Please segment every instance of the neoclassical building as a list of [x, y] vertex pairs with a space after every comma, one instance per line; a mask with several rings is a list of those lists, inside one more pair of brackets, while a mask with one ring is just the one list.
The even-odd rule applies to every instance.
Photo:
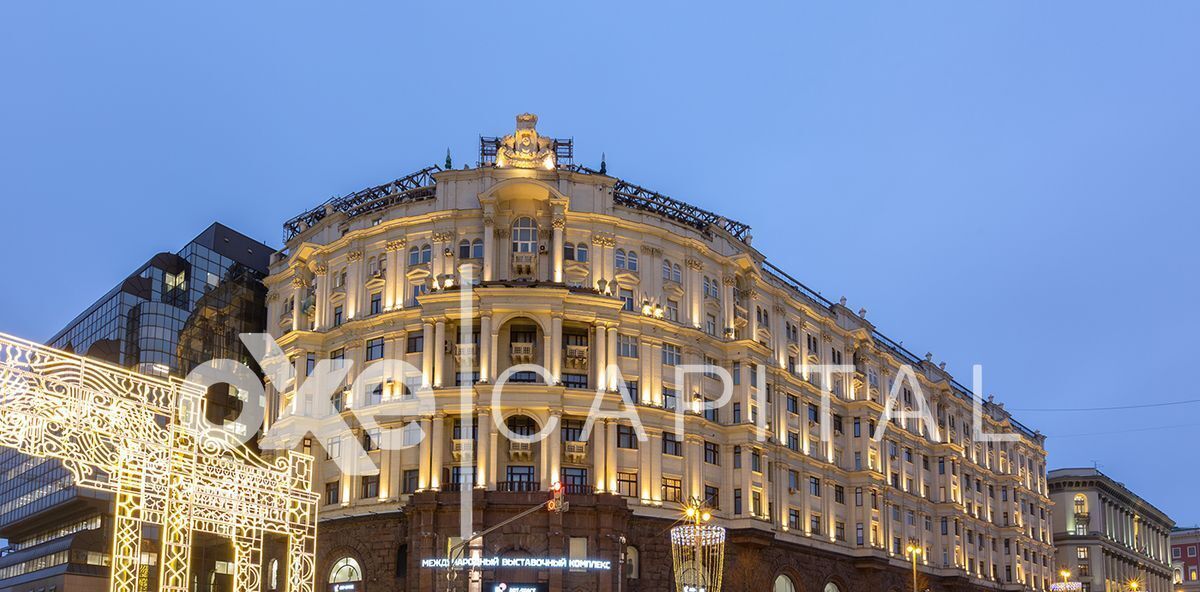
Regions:
[[1069, 580], [1082, 583], [1084, 592], [1128, 591], [1131, 582], [1137, 582], [1139, 590], [1150, 592], [1170, 592], [1176, 589], [1173, 585], [1171, 535], [1175, 523], [1166, 514], [1120, 483], [1095, 468], [1063, 468], [1050, 471], [1048, 477], [1050, 495], [1058, 510], [1054, 517], [1053, 526], [1059, 570], [1070, 571]]
[[[1014, 436], [1011, 442], [974, 441], [971, 393], [928, 356], [914, 356], [842, 303], [828, 301], [775, 267], [752, 246], [748, 226], [574, 162], [571, 142], [538, 134], [535, 115], [521, 115], [513, 135], [482, 139], [477, 167], [430, 167], [393, 182], [329, 201], [285, 223], [286, 247], [272, 261], [268, 324], [296, 368], [297, 380], [269, 388], [268, 421], [286, 429], [301, 409], [355, 427], [345, 436], [301, 443], [322, 459], [319, 585], [333, 591], [484, 589], [515, 581], [540, 590], [664, 590], [673, 585], [668, 530], [690, 498], [703, 499], [729, 534], [725, 588], [815, 592], [871, 592], [910, 589], [908, 547], [918, 547], [921, 584], [932, 590], [1045, 590], [1054, 572], [1043, 437], [1014, 420], [997, 402], [982, 402], [984, 431]], [[470, 489], [475, 506], [467, 521], [479, 532], [546, 500], [552, 483], [565, 485], [569, 511], [535, 513], [473, 544], [482, 557], [521, 558], [569, 557], [609, 561], [607, 568], [488, 567], [448, 583], [447, 570], [428, 565], [458, 541], [461, 491]], [[336, 391], [327, 403], [296, 396], [320, 360], [353, 361], [355, 369], [384, 358], [409, 364]], [[889, 391], [909, 367], [898, 404], [913, 409], [917, 389], [928, 399], [941, 439], [916, 420], [890, 422], [880, 443], [873, 442]], [[600, 419], [586, 440], [582, 433], [599, 386], [605, 409], [634, 408], [643, 430], [624, 419]], [[376, 471], [343, 475], [336, 458], [363, 443]], [[721, 371], [678, 373], [679, 367], [706, 364], [729, 372], [734, 396], [718, 409]], [[832, 391], [827, 440], [821, 438], [821, 391]], [[551, 436], [535, 443], [507, 439], [544, 430]], [[493, 401], [492, 385], [506, 377], [502, 401]], [[854, 368], [841, 374], [816, 370], [830, 363]], [[430, 393], [436, 405], [420, 408], [415, 393]]]

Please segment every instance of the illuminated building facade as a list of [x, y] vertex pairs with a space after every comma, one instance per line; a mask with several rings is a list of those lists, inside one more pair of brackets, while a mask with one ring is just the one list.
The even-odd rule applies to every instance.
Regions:
[[[265, 326], [265, 278], [272, 248], [215, 222], [176, 253], [159, 253], [88, 308], [47, 342], [52, 346], [156, 376], [183, 376], [198, 364], [216, 358], [249, 359], [238, 338], [238, 333], [262, 331]], [[9, 541], [0, 558], [0, 592], [106, 590], [111, 550], [111, 495], [76, 487], [59, 460], [32, 458], [10, 449], [0, 449], [0, 537]], [[210, 419], [236, 415], [240, 403], [224, 389], [214, 389], [208, 393]], [[223, 549], [208, 557], [209, 548], [199, 546], [200, 561], [221, 566], [216, 581], [230, 579]], [[145, 559], [154, 561], [153, 550], [147, 550]]]
[[1130, 581], [1137, 581], [1139, 590], [1154, 592], [1168, 592], [1172, 590], [1170, 538], [1174, 522], [1161, 511], [1115, 480], [1095, 468], [1065, 468], [1050, 471], [1048, 482], [1055, 508], [1053, 529], [1056, 548], [1056, 569], [1070, 571], [1069, 580], [1081, 582], [1085, 591], [1104, 592], [1129, 589]]
[[1200, 591], [1200, 528], [1177, 528], [1171, 532], [1170, 541], [1171, 548], [1172, 580], [1175, 585], [1174, 590], [1191, 592]]
[[[428, 437], [401, 449], [377, 445], [381, 434], [364, 428], [336, 441], [308, 442], [319, 459], [314, 481], [323, 497], [318, 553], [318, 585], [332, 591], [432, 590], [445, 572], [429, 566], [457, 536], [459, 491], [474, 488], [473, 530], [481, 531], [545, 499], [552, 482], [566, 485], [570, 511], [538, 514], [484, 539], [483, 557], [581, 557], [613, 561], [612, 570], [484, 568], [482, 582], [518, 582], [550, 590], [665, 590], [672, 584], [668, 529], [689, 497], [707, 500], [718, 524], [729, 528], [727, 581], [763, 581], [762, 589], [870, 592], [908, 589], [908, 544], [920, 546], [920, 572], [933, 590], [1044, 590], [1052, 580], [1052, 547], [1043, 439], [991, 401], [981, 402], [984, 431], [1014, 436], [1012, 442], [975, 441], [970, 392], [928, 356], [918, 357], [878, 332], [861, 311], [824, 299], [775, 267], [753, 247], [747, 226], [574, 162], [572, 142], [538, 135], [535, 116], [524, 115], [510, 136], [481, 139], [480, 160], [474, 168], [431, 167], [389, 183], [329, 201], [285, 223], [286, 248], [274, 258], [269, 279], [268, 322], [303, 382], [319, 360], [353, 361], [356, 368], [378, 359], [403, 359], [415, 370], [333, 394], [325, 422], [371, 411], [387, 427], [414, 421]], [[938, 442], [915, 420], [890, 424], [881, 443], [872, 442], [885, 398], [909, 365], [943, 436]], [[601, 421], [587, 441], [580, 434], [599, 385], [610, 408], [627, 391], [646, 431], [646, 442], [626, 420]], [[296, 407], [326, 403], [297, 400], [295, 384], [269, 390], [268, 418], [282, 430], [295, 422]], [[369, 475], [343, 475], [334, 458], [362, 442], [380, 471]], [[676, 374], [686, 364], [718, 366], [732, 375], [733, 399], [716, 410], [701, 407], [721, 394], [714, 373]], [[550, 379], [525, 370], [511, 375], [500, 405], [492, 405], [491, 385], [514, 364], [542, 364]], [[551, 437], [533, 444], [505, 439], [495, 422], [523, 435], [553, 424]], [[820, 439], [820, 392], [832, 390], [830, 440]], [[415, 415], [405, 403], [428, 387], [437, 401], [436, 410]], [[853, 372], [827, 376], [815, 370], [818, 364], [853, 365]], [[905, 382], [901, 404], [912, 407], [915, 385]], [[461, 283], [474, 282], [468, 308], [463, 308]], [[683, 433], [676, 429], [675, 408], [685, 409]], [[459, 404], [463, 384], [473, 390], [468, 406]], [[459, 339], [465, 324], [474, 338]]]

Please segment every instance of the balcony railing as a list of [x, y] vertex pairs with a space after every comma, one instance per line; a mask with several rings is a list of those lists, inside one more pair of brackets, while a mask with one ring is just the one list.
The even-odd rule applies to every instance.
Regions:
[[512, 258], [512, 271], [515, 278], [530, 278], [534, 276], [536, 265], [537, 253], [513, 253]]
[[452, 441], [452, 454], [453, 460], [457, 462], [462, 460], [467, 451], [474, 451], [474, 440], [468, 439], [456, 439]]
[[586, 369], [588, 365], [589, 351], [589, 347], [585, 345], [567, 345], [565, 348], [565, 363], [568, 368], [579, 369]]
[[528, 461], [532, 460], [533, 454], [533, 444], [530, 442], [521, 442], [511, 441], [509, 448], [509, 459], [512, 461]]
[[515, 364], [526, 363], [532, 363], [534, 355], [534, 343], [511, 343], [511, 356], [512, 360]]
[[454, 349], [454, 355], [456, 362], [460, 365], [472, 365], [477, 356], [478, 350], [478, 346], [472, 342], [468, 344], [455, 344]]
[[501, 481], [497, 483], [497, 491], [504, 492], [536, 492], [540, 490], [540, 484], [535, 481]]
[[582, 462], [586, 460], [587, 456], [587, 442], [583, 441], [564, 441], [562, 451], [565, 460], [569, 462]]

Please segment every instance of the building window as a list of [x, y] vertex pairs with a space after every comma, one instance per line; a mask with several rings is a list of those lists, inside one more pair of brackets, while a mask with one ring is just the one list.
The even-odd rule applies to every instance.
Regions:
[[343, 306], [339, 305], [335, 306], [333, 316], [333, 326], [337, 327], [343, 324], [344, 315], [344, 311]]
[[532, 218], [526, 217], [522, 217], [515, 221], [512, 227], [512, 251], [516, 253], [533, 253], [537, 252], [538, 235], [538, 228], [536, 223]]
[[384, 339], [381, 337], [368, 340], [366, 343], [366, 360], [369, 361], [377, 360], [383, 358], [384, 352]]
[[362, 578], [362, 572], [356, 560], [352, 558], [346, 557], [336, 561], [330, 571], [329, 582], [331, 584], [360, 582]]
[[361, 479], [360, 498], [365, 499], [378, 498], [379, 494], [379, 475], [362, 476]]
[[379, 292], [375, 292], [371, 294], [370, 301], [370, 306], [369, 310], [371, 315], [376, 315], [382, 313], [382, 294]]
[[584, 374], [564, 374], [562, 376], [562, 383], [566, 388], [579, 389], [588, 389], [588, 376]]
[[618, 448], [627, 449], [638, 449], [638, 442], [634, 428], [626, 425], [617, 425], [617, 444]]
[[662, 364], [670, 366], [675, 366], [681, 363], [682, 359], [681, 349], [678, 345], [672, 344], [664, 344], [662, 351]]
[[627, 497], [638, 497], [638, 477], [636, 472], [617, 472], [617, 488], [620, 495]]
[[623, 310], [631, 312], [635, 310], [635, 304], [632, 290], [624, 288], [619, 288], [619, 296], [623, 303]]
[[423, 351], [423, 347], [424, 335], [419, 333], [415, 334], [409, 334], [407, 338], [407, 345], [406, 349], [407, 353], [418, 353]]
[[677, 457], [682, 456], [682, 442], [676, 434], [671, 432], [664, 432], [662, 439], [662, 452], [664, 455], [677, 456]]
[[325, 505], [334, 505], [339, 503], [340, 489], [340, 481], [327, 482], [325, 486]]
[[665, 319], [669, 321], [678, 322], [679, 318], [679, 306], [678, 301], [671, 299], [666, 300], [665, 315]]
[[372, 429], [364, 430], [362, 434], [362, 442], [364, 450], [368, 452], [378, 450], [381, 443], [381, 433], [379, 428], [374, 428]]
[[403, 474], [402, 491], [407, 494], [413, 493], [417, 490], [419, 481], [419, 471], [415, 469], [405, 470]]
[[662, 496], [664, 501], [673, 502], [680, 502], [682, 499], [682, 493], [681, 480], [677, 478], [662, 477]]
[[638, 579], [640, 574], [640, 560], [638, 548], [631, 546], [626, 546], [625, 567], [626, 578], [631, 579]]
[[705, 441], [704, 444], [704, 459], [706, 463], [714, 465], [719, 465], [719, 445], [713, 442]]
[[618, 353], [619, 357], [638, 358], [639, 356], [638, 337], [632, 335], [618, 334]]

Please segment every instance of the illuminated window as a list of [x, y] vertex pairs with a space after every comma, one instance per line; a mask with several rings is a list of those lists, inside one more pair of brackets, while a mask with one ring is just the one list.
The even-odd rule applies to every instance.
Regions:
[[360, 582], [362, 578], [362, 572], [357, 561], [352, 558], [346, 557], [335, 562], [330, 572], [329, 583], [353, 583]]

